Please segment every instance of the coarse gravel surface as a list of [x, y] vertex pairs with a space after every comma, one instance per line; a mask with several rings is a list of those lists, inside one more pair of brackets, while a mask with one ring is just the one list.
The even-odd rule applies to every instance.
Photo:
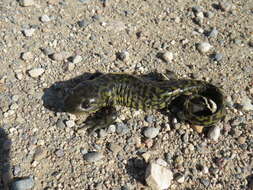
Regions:
[[[175, 176], [169, 189], [180, 190], [201, 189], [226, 190], [253, 189], [253, 24], [253, 0], [216, 1], [202, 0], [182, 0], [178, 1], [160, 0], [55, 0], [0, 0], [0, 7], [0, 178], [0, 189], [8, 189], [7, 184], [18, 190], [30, 189], [39, 190], [81, 190], [96, 189], [129, 190], [150, 189], [145, 181], [146, 158], [165, 160]], [[79, 80], [78, 76], [86, 77], [97, 71], [105, 73], [112, 72], [134, 73], [139, 75], [149, 73], [156, 70], [161, 73], [166, 70], [173, 71], [177, 76], [208, 81], [222, 88], [226, 95], [227, 107], [227, 115], [225, 119], [205, 133], [198, 133], [187, 124], [178, 122], [155, 111], [146, 112], [117, 106], [119, 115], [115, 124], [88, 136], [85, 131], [75, 131], [85, 121], [85, 116], [77, 116], [59, 111], [64, 94], [67, 90], [64, 86], [72, 86]]]

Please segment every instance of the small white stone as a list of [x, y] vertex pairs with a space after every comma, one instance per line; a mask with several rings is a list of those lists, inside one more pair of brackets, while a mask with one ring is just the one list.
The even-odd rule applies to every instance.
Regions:
[[70, 120], [66, 121], [66, 126], [70, 128], [74, 127], [75, 126], [75, 122], [73, 120]]
[[177, 176], [175, 180], [179, 183], [182, 183], [180, 184], [184, 183], [185, 180], [185, 176], [184, 175], [181, 175]]
[[209, 51], [213, 46], [211, 45], [207, 42], [202, 42], [197, 45], [197, 49], [202, 53], [205, 53]]
[[27, 29], [23, 30], [23, 32], [26, 37], [30, 37], [34, 34], [35, 30], [34, 28], [29, 28], [31, 29]]
[[49, 16], [47, 15], [42, 15], [40, 18], [41, 22], [45, 22], [43, 23], [47, 22], [50, 22], [51, 20]]
[[36, 78], [43, 74], [45, 70], [42, 68], [35, 68], [33, 69], [32, 69], [29, 71], [28, 72], [31, 77]]
[[33, 54], [30, 52], [25, 52], [21, 54], [21, 58], [26, 61], [26, 60], [30, 60], [33, 59]]
[[204, 19], [204, 15], [203, 12], [198, 12], [197, 14], [196, 12], [196, 17], [198, 17], [200, 19]]
[[120, 52], [118, 56], [119, 59], [123, 61], [128, 61], [130, 57], [129, 52], [128, 53], [125, 49], [124, 51]]
[[159, 129], [158, 128], [150, 127], [144, 130], [144, 136], [148, 138], [154, 138], [158, 135], [159, 131]]
[[20, 0], [19, 3], [20, 1], [20, 5], [26, 7], [27, 6], [31, 6], [35, 4], [34, 1], [35, 0]]
[[73, 57], [73, 61], [71, 61], [75, 64], [80, 63], [82, 61], [82, 57], [79, 55], [75, 55], [77, 56]]
[[173, 174], [170, 169], [167, 168], [159, 165], [155, 163], [149, 163], [148, 168], [147, 166], [145, 177], [147, 185], [151, 187], [152, 189], [159, 190], [163, 190], [169, 188], [171, 184], [171, 182], [173, 178]]
[[58, 61], [62, 61], [70, 57], [71, 55], [71, 53], [70, 52], [62, 51], [63, 52], [55, 53], [52, 55], [52, 59]]
[[167, 50], [164, 54], [163, 52], [163, 57], [164, 61], [169, 62], [171, 62], [173, 59], [173, 53], [168, 51]]
[[241, 103], [243, 107], [242, 106], [243, 110], [248, 111], [252, 111], [253, 110], [253, 106], [250, 99], [246, 96], [242, 99]]
[[221, 130], [219, 126], [215, 126], [211, 128], [208, 133], [208, 136], [211, 140], [218, 141], [218, 139], [220, 135], [220, 130]]
[[71, 62], [69, 62], [68, 61], [67, 66], [68, 71], [73, 71], [75, 67], [75, 64]]

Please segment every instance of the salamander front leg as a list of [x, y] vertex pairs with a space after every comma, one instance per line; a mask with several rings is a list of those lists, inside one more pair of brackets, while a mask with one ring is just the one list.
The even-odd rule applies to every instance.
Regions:
[[115, 108], [113, 107], [104, 107], [92, 115], [87, 118], [83, 126], [77, 129], [78, 130], [85, 128], [87, 129], [88, 134], [94, 133], [96, 130], [101, 129], [107, 128], [112, 124], [113, 124], [117, 117], [117, 113]]

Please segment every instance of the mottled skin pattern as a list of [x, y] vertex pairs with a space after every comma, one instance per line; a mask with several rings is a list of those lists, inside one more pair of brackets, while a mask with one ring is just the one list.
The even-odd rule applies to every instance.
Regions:
[[[172, 101], [181, 96], [183, 101], [181, 105], [182, 109], [178, 115], [182, 119], [187, 121], [192, 124], [207, 126], [214, 124], [223, 118], [225, 114], [223, 93], [216, 87], [204, 81], [184, 79], [177, 79], [157, 81], [143, 79], [132, 75], [126, 74], [108, 73], [110, 74], [103, 74], [92, 80], [86, 80], [77, 85], [64, 100], [65, 106], [65, 111], [73, 113], [92, 113], [96, 112], [102, 108], [115, 105], [120, 105], [145, 110], [150, 109], [167, 110]], [[198, 105], [204, 107], [199, 111], [194, 111], [194, 106]]]

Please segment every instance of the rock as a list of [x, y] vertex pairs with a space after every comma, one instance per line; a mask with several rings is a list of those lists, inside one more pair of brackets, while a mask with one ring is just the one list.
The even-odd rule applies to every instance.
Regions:
[[33, 69], [32, 69], [29, 71], [28, 72], [31, 77], [36, 78], [43, 74], [45, 70], [42, 68], [35, 68]]
[[115, 133], [116, 131], [116, 126], [115, 125], [111, 125], [109, 126], [107, 131], [110, 133]]
[[197, 50], [198, 48], [199, 52], [204, 53], [208, 52], [213, 46], [211, 45], [207, 42], [202, 42], [197, 45]]
[[28, 190], [32, 189], [34, 185], [34, 181], [32, 177], [28, 177], [26, 178], [18, 179], [17, 181], [13, 182], [12, 186], [12, 190]]
[[34, 28], [29, 28], [31, 29], [25, 29], [24, 28], [23, 33], [26, 37], [30, 37], [34, 34], [35, 30]]
[[217, 61], [221, 61], [223, 57], [223, 54], [221, 53], [216, 53], [214, 56], [214, 60]]
[[96, 162], [100, 160], [104, 157], [102, 153], [98, 152], [92, 152], [88, 153], [84, 155], [84, 159], [88, 162]]
[[182, 182], [183, 184], [185, 180], [185, 176], [181, 174], [180, 174], [176, 176], [175, 179], [177, 182], [182, 184]]
[[67, 120], [69, 121], [65, 121], [67, 122], [65, 123], [68, 128], [71, 128], [75, 126], [75, 122], [72, 120]]
[[252, 111], [253, 109], [253, 104], [251, 103], [251, 99], [246, 96], [244, 97], [243, 97], [241, 102], [242, 108], [243, 110], [248, 111]]
[[219, 5], [220, 9], [223, 11], [232, 11], [230, 10], [234, 9], [234, 5], [233, 4], [229, 2], [223, 1], [224, 2], [220, 2]]
[[130, 131], [128, 127], [123, 123], [117, 123], [117, 127], [116, 130], [118, 134], [125, 134], [129, 132]]
[[151, 187], [154, 190], [163, 190], [169, 188], [171, 184], [172, 178], [173, 180], [173, 175], [170, 169], [167, 168], [163, 166], [161, 166], [155, 163], [149, 163], [149, 164], [146, 170], [145, 178], [147, 185]]
[[61, 149], [59, 149], [55, 151], [56, 156], [59, 157], [63, 157], [64, 155], [64, 151]]
[[14, 176], [18, 176], [20, 174], [21, 170], [20, 166], [14, 166], [13, 169], [13, 174]]
[[115, 155], [119, 153], [117, 152], [120, 152], [122, 148], [121, 146], [113, 143], [110, 143], [109, 148]]
[[124, 50], [125, 51], [123, 51], [117, 54], [119, 55], [117, 56], [119, 60], [120, 59], [122, 61], [128, 61], [129, 59], [129, 52], [128, 52]]
[[162, 56], [163, 60], [167, 62], [171, 62], [173, 59], [173, 53], [168, 51], [167, 51], [163, 53]]
[[75, 64], [80, 63], [82, 61], [82, 57], [79, 55], [77, 55], [73, 57], [72, 62]]
[[205, 13], [205, 16], [208, 18], [212, 18], [214, 15], [214, 13], [210, 11], [209, 11]]
[[28, 60], [32, 60], [33, 58], [33, 54], [30, 52], [24, 52], [21, 54], [21, 58], [26, 61]]
[[50, 22], [51, 20], [49, 16], [47, 15], [43, 15], [40, 17], [40, 21], [44, 23], [46, 22]]
[[209, 32], [208, 37], [213, 38], [217, 37], [218, 33], [218, 30], [215, 28], [214, 28]]
[[218, 141], [219, 135], [220, 137], [220, 132], [221, 130], [219, 126], [215, 126], [211, 128], [210, 129], [208, 132], [208, 136], [211, 140]]
[[144, 136], [148, 138], [154, 138], [158, 135], [159, 131], [159, 129], [158, 128], [150, 127], [148, 129], [147, 127], [144, 131]]
[[71, 53], [69, 52], [63, 51], [61, 52], [52, 54], [51, 58], [56, 61], [62, 61], [70, 57], [71, 55]]
[[57, 128], [65, 128], [65, 122], [64, 124], [63, 119], [58, 119], [56, 124]]
[[77, 23], [80, 28], [87, 27], [88, 26], [88, 22], [84, 20], [81, 20], [77, 22]]
[[33, 6], [35, 4], [34, 0], [20, 0], [19, 2], [21, 6], [25, 7], [29, 6]]

